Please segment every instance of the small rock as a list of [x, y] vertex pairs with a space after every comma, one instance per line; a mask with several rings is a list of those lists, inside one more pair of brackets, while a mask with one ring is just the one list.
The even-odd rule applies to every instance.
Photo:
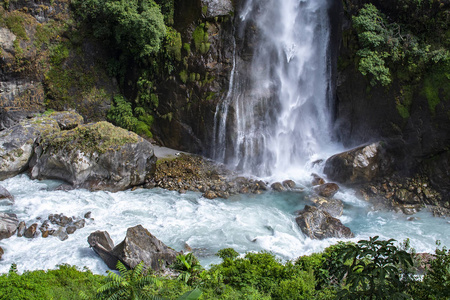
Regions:
[[77, 229], [77, 227], [73, 225], [71, 225], [67, 227], [66, 230], [67, 234], [73, 234]]
[[281, 183], [277, 182], [276, 182], [272, 184], [271, 187], [274, 190], [279, 192], [283, 192], [286, 191], [286, 190]]
[[7, 190], [3, 187], [0, 185], [0, 200], [5, 199], [6, 199], [14, 203], [14, 197], [10, 194], [8, 190]]
[[294, 181], [290, 180], [286, 180], [282, 182], [282, 185], [286, 188], [291, 189], [295, 188], [296, 185]]
[[19, 220], [18, 220], [16, 215], [14, 214], [4, 213], [0, 213], [0, 240], [11, 237], [16, 231], [18, 227], [19, 223]]
[[17, 236], [20, 237], [22, 237], [24, 234], [26, 230], [26, 223], [23, 221], [21, 221], [18, 226], [17, 232]]
[[89, 211], [90, 212], [85, 213], [84, 218], [88, 219], [91, 218], [91, 214], [93, 214]]
[[4, 251], [2, 247], [0, 247], [0, 259], [1, 259], [4, 253]]
[[62, 241], [67, 240], [68, 238], [68, 234], [66, 232], [64, 227], [59, 227], [53, 234], [53, 236], [58, 238]]
[[314, 188], [315, 192], [321, 196], [330, 198], [334, 196], [338, 191], [339, 190], [339, 186], [335, 183], [325, 183]]
[[206, 191], [203, 195], [203, 197], [204, 197], [208, 199], [214, 199], [218, 197], [217, 195], [214, 191], [208, 190], [210, 191]]
[[36, 223], [34, 223], [25, 230], [24, 237], [29, 238], [37, 238], [39, 235], [39, 231], [37, 230], [38, 226], [38, 224]]
[[311, 175], [313, 178], [311, 182], [312, 186], [314, 186], [321, 185], [326, 183], [324, 179], [318, 175], [314, 173], [311, 174]]
[[80, 229], [84, 227], [85, 227], [85, 225], [86, 221], [83, 219], [76, 221], [73, 223], [74, 228], [75, 227], [77, 228], [75, 229]]

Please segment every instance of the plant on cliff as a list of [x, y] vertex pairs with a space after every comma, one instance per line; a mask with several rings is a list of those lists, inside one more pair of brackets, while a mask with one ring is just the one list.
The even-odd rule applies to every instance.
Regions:
[[74, 0], [73, 3], [76, 13], [85, 24], [91, 28], [95, 37], [112, 46], [118, 50], [124, 55], [130, 58], [146, 59], [149, 55], [156, 53], [160, 48], [161, 43], [166, 34], [166, 28], [164, 22], [164, 18], [158, 5], [152, 0]]

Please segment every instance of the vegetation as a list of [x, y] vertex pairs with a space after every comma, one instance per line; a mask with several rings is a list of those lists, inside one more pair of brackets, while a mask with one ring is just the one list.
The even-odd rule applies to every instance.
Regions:
[[268, 252], [248, 253], [242, 257], [234, 250], [230, 248], [220, 250], [218, 254], [224, 261], [208, 270], [204, 270], [192, 254], [180, 255], [172, 267], [180, 272], [178, 279], [174, 278], [160, 277], [154, 274], [146, 274], [142, 262], [132, 270], [128, 270], [119, 262], [117, 267], [120, 274], [111, 272], [106, 276], [93, 275], [89, 270], [79, 271], [74, 267], [60, 266], [57, 270], [25, 272], [20, 276], [13, 265], [10, 272], [0, 276], [0, 299], [87, 299], [94, 297], [98, 299], [288, 299], [445, 299], [450, 294], [450, 251], [444, 247], [437, 248], [433, 259], [429, 262], [422, 279], [414, 275], [418, 272], [413, 266], [420, 263], [413, 251], [407, 247], [396, 247], [393, 240], [382, 241], [376, 237], [354, 243], [339, 243], [328, 248], [324, 252], [301, 257], [294, 262], [283, 263]]

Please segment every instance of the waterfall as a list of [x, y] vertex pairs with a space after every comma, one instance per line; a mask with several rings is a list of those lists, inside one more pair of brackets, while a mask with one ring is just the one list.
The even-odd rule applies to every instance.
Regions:
[[260, 176], [295, 173], [327, 148], [330, 144], [331, 67], [329, 50], [330, 30], [330, 23], [328, 14], [329, 0], [247, 0], [238, 17], [237, 41], [229, 91], [217, 108], [215, 121], [214, 158], [244, 173]]

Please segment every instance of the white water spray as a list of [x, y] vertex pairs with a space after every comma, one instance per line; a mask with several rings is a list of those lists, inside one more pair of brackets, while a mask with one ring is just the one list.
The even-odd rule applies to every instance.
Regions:
[[[327, 0], [248, 0], [240, 16], [241, 27], [249, 26], [256, 29], [257, 38], [253, 48], [252, 61], [248, 63], [239, 58], [240, 65], [234, 67], [233, 81], [227, 96], [219, 106], [216, 115], [216, 123], [215, 158], [242, 172], [262, 176], [297, 173], [319, 153], [324, 152], [330, 144], [330, 132], [331, 70], [329, 62], [329, 25]], [[243, 38], [249, 38], [248, 33]]]

